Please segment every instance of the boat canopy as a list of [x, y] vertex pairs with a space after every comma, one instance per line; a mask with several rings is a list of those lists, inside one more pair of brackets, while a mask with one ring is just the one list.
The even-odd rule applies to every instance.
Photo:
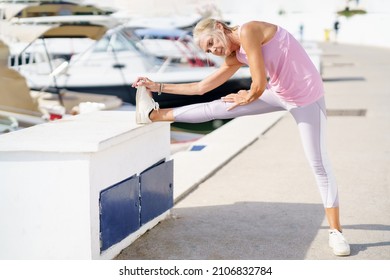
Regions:
[[33, 42], [38, 39], [43, 38], [89, 38], [94, 40], [98, 40], [107, 32], [107, 28], [103, 26], [91, 25], [74, 25], [68, 24], [64, 25], [54, 24], [49, 25], [9, 25], [5, 27], [3, 31], [4, 35], [8, 37], [12, 37], [13, 41], [16, 42], [26, 43], [28, 44]]
[[0, 3], [0, 9], [3, 10], [5, 20], [9, 20], [15, 17], [20, 18], [25, 18], [47, 16], [56, 16], [79, 15], [108, 15], [113, 13], [113, 10], [107, 10], [101, 9], [92, 5], [81, 5], [76, 2], [62, 1], [57, 3], [52, 1], [39, 1], [33, 2], [31, 1], [19, 2], [12, 1], [7, 3]]
[[108, 16], [60, 16], [56, 17], [25, 18], [15, 19], [9, 22], [4, 22], [2, 25], [2, 35], [11, 42], [27, 43], [28, 44], [40, 38], [89, 38], [93, 40], [97, 40], [101, 39], [108, 29], [118, 24], [116, 20]]

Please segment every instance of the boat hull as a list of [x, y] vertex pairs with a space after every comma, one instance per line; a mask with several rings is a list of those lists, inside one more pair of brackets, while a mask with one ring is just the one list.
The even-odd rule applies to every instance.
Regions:
[[[153, 93], [154, 100], [160, 104], [160, 108], [171, 108], [183, 106], [191, 104], [207, 102], [218, 99], [231, 93], [235, 93], [242, 89], [250, 89], [251, 78], [241, 78], [239, 79], [233, 79], [229, 80], [222, 85], [211, 91], [203, 95], [190, 95], [164, 94], [158, 95], [157, 93]], [[135, 101], [136, 89], [128, 85], [108, 85], [104, 86], [75, 86], [71, 87], [67, 86], [65, 90], [80, 92], [110, 95], [116, 96], [123, 100], [123, 102], [135, 105]]]

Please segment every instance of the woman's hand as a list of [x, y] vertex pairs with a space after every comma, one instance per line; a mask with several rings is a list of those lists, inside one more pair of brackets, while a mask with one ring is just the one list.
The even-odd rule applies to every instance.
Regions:
[[233, 93], [228, 95], [224, 97], [222, 97], [222, 101], [230, 103], [234, 103], [233, 104], [232, 106], [228, 108], [228, 111], [233, 109], [238, 106], [245, 105], [251, 102], [250, 97], [251, 97], [249, 91], [245, 90], [241, 90], [237, 93]]
[[146, 88], [147, 89], [153, 92], [158, 92], [160, 88], [160, 83], [158, 83], [154, 82], [146, 77], [138, 77], [134, 83], [133, 81], [132, 87], [134, 87], [145, 86]]

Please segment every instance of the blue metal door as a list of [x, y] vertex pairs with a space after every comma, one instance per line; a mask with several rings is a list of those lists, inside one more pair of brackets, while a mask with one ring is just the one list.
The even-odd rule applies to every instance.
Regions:
[[141, 226], [156, 217], [173, 207], [173, 160], [161, 163], [154, 166], [140, 174], [141, 206]]
[[132, 233], [139, 229], [140, 225], [139, 202], [139, 176], [133, 176], [100, 192], [100, 231], [101, 251], [102, 251], [119, 242]]

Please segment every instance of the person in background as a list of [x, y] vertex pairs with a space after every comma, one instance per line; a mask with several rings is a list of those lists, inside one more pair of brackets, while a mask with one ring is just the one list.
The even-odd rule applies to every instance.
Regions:
[[336, 21], [334, 23], [333, 30], [334, 28], [335, 38], [335, 42], [337, 42], [339, 30], [340, 28], [340, 23], [338, 19], [336, 19]]
[[[281, 27], [274, 24], [260, 21], [251, 21], [239, 26], [231, 27], [221, 21], [210, 18], [201, 21], [196, 25], [193, 31], [195, 41], [199, 47], [207, 53], [225, 57], [224, 63], [213, 74], [198, 82], [179, 84], [155, 82], [146, 77], [138, 77], [131, 86], [137, 87], [136, 119], [137, 123], [142, 124], [158, 121], [167, 121], [195, 123], [204, 122], [216, 119], [231, 119], [239, 116], [261, 114], [283, 110], [290, 112], [297, 124], [301, 137], [305, 154], [314, 173], [320, 193], [329, 225], [329, 244], [335, 255], [345, 256], [350, 254], [350, 247], [343, 235], [339, 215], [339, 205], [338, 188], [330, 162], [326, 152], [325, 140], [326, 126], [326, 111], [322, 79], [316, 68], [303, 48], [295, 38], [287, 31]], [[198, 95], [204, 94], [226, 82], [243, 65], [249, 65], [252, 81], [250, 89], [243, 89], [236, 93], [231, 93], [220, 99], [206, 103], [194, 104], [177, 108], [159, 109], [158, 103], [153, 100], [151, 92], [171, 94]]]
[[299, 26], [299, 32], [300, 38], [300, 42], [303, 42], [304, 38], [304, 25], [302, 22]]

